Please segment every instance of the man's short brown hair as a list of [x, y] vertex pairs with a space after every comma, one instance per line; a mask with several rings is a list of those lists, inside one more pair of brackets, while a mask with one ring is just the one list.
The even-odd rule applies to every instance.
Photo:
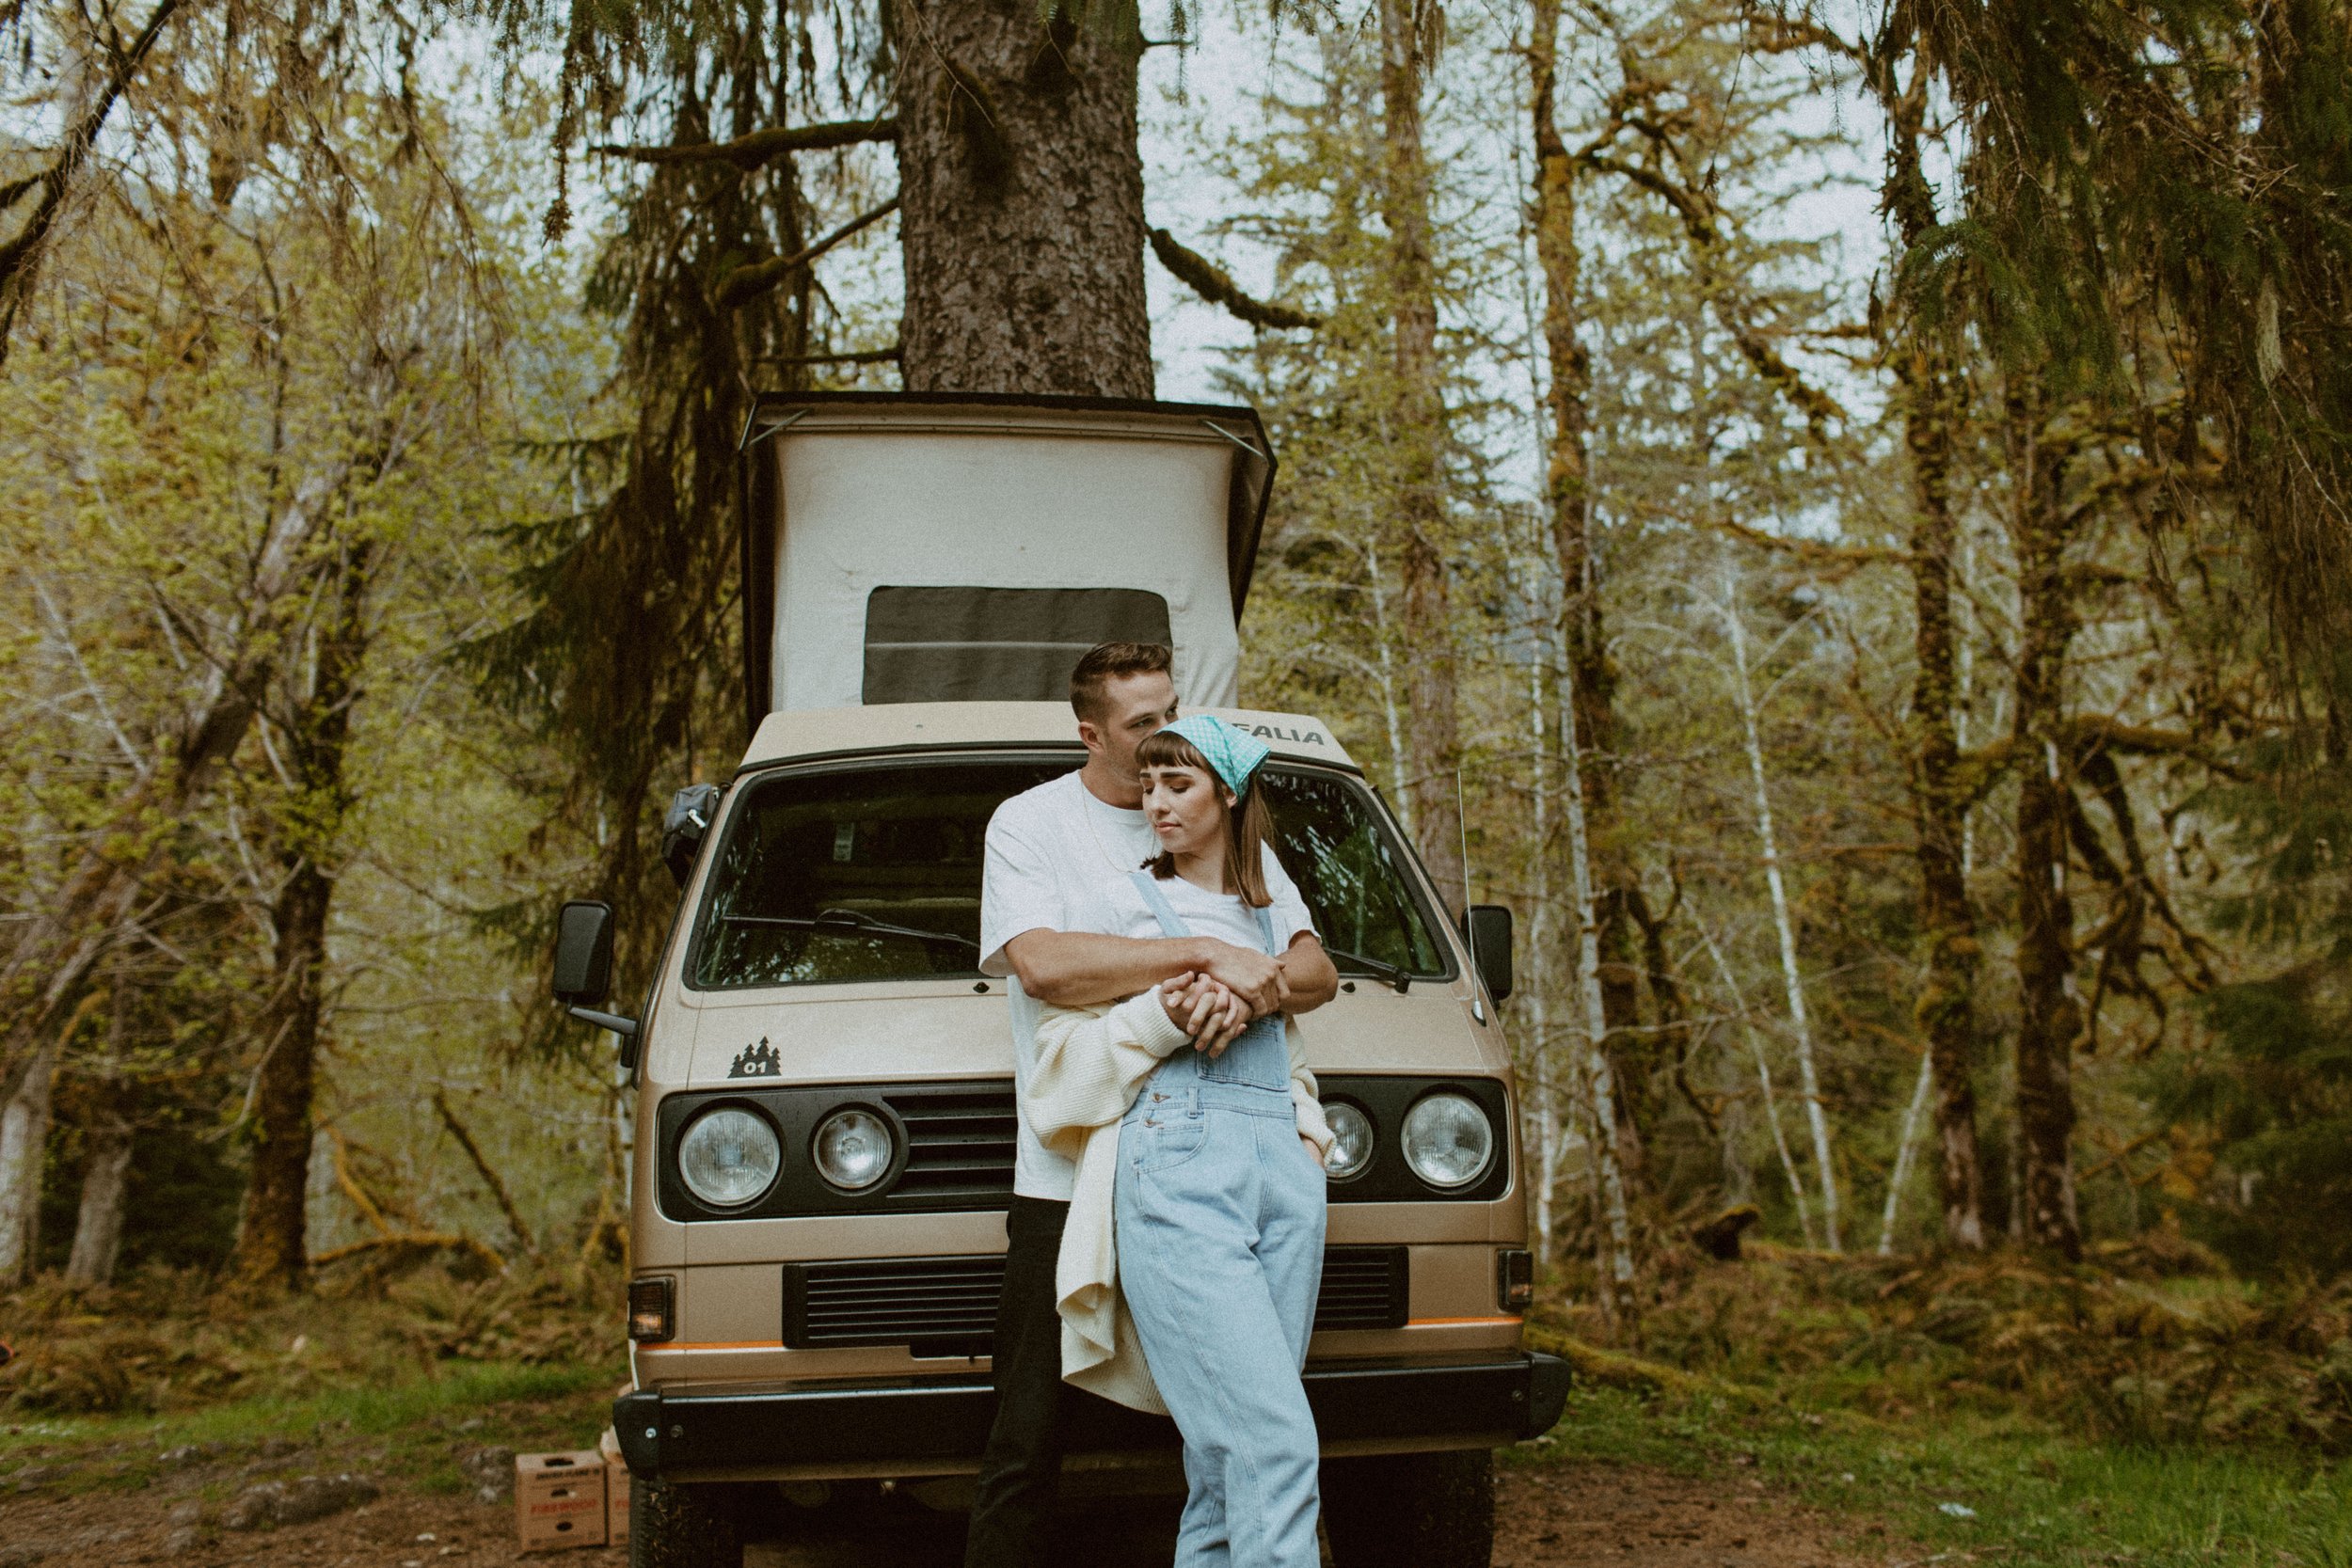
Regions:
[[1083, 656], [1074, 668], [1070, 678], [1070, 701], [1077, 719], [1089, 721], [1096, 718], [1104, 684], [1109, 678], [1145, 673], [1168, 673], [1172, 667], [1172, 649], [1166, 644], [1125, 641], [1108, 641], [1098, 644]]

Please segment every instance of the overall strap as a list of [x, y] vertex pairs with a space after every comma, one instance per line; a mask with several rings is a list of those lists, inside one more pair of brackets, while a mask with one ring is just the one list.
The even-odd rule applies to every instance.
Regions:
[[1156, 879], [1149, 871], [1139, 870], [1130, 873], [1131, 879], [1166, 935], [1172, 938], [1187, 937], [1193, 934], [1174, 911], [1156, 883]]
[[1270, 906], [1253, 908], [1253, 912], [1266, 952], [1269, 957], [1279, 958], [1281, 954], [1276, 943], [1276, 933]]

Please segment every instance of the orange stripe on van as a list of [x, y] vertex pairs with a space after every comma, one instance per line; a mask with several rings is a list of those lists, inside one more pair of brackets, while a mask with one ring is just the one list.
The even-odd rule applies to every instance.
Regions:
[[1520, 1324], [1524, 1320], [1518, 1316], [1506, 1316], [1449, 1317], [1445, 1318], [1417, 1318], [1406, 1321], [1406, 1327], [1438, 1326], [1465, 1326], [1481, 1325], [1493, 1326]]
[[640, 1347], [645, 1350], [732, 1350], [784, 1349], [782, 1340], [764, 1341], [678, 1342], [660, 1343]]

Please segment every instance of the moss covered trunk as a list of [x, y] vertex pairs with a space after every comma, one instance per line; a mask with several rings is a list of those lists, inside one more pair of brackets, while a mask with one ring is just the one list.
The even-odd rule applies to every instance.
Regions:
[[1153, 376], [1145, 293], [1143, 182], [1136, 135], [1136, 84], [1140, 41], [1133, 24], [1073, 26], [1060, 13], [1045, 24], [1029, 0], [901, 0], [898, 10], [898, 142], [904, 285], [902, 368], [907, 389], [1152, 397]]
[[2023, 1183], [2021, 1209], [2025, 1240], [2074, 1259], [2082, 1253], [2070, 1141], [2077, 1119], [2071, 1077], [2072, 1055], [2083, 1032], [2083, 1009], [2073, 993], [2073, 908], [2068, 887], [2071, 768], [2061, 737], [2064, 666], [2077, 619], [2065, 566], [2068, 524], [2060, 500], [2066, 458], [2050, 441], [2030, 393], [2011, 393], [2007, 413], [2009, 457], [2013, 493], [2012, 529], [2019, 580], [2020, 634], [2015, 666], [2012, 739], [2020, 759], [2017, 840], [2019, 1027], [2015, 1051], [2016, 1105]]

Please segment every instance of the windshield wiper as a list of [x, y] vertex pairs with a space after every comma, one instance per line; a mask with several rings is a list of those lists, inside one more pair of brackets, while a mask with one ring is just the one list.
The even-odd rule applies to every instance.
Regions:
[[1412, 977], [1402, 970], [1369, 958], [1326, 945], [1326, 954], [1342, 972], [1352, 969], [1391, 985], [1398, 994], [1408, 992]]
[[718, 916], [723, 922], [778, 926], [816, 930], [854, 930], [902, 937], [924, 942], [951, 943], [978, 953], [978, 942], [957, 934], [904, 926], [882, 921], [860, 911], [842, 909], [827, 909], [815, 917], [765, 916], [727, 913]]

